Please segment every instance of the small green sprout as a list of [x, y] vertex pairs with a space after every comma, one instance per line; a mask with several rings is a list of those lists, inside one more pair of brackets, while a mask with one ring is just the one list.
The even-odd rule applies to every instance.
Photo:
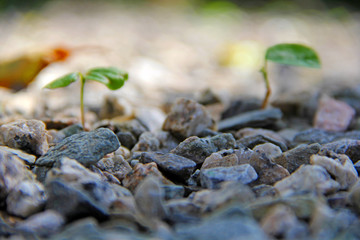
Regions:
[[269, 60], [281, 64], [299, 66], [313, 68], [320, 68], [321, 64], [319, 58], [317, 54], [314, 50], [309, 47], [303, 45], [297, 44], [278, 44], [268, 48], [265, 55], [265, 60], [264, 65], [260, 70], [263, 75], [267, 91], [264, 99], [262, 105], [262, 109], [266, 108], [271, 92], [270, 84], [268, 79], [267, 62]]
[[91, 69], [84, 75], [79, 72], [70, 73], [55, 80], [46, 85], [44, 88], [53, 89], [65, 87], [76, 81], [81, 80], [80, 97], [81, 119], [82, 126], [85, 127], [84, 106], [84, 85], [87, 80], [91, 80], [99, 82], [105, 85], [111, 90], [116, 90], [122, 87], [128, 78], [128, 73], [125, 72], [113, 67], [104, 68], [100, 67], [101, 68], [95, 68]]

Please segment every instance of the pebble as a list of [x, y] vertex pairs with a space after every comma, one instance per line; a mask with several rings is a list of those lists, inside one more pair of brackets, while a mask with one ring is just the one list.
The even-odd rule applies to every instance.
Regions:
[[280, 109], [274, 108], [269, 108], [269, 109], [249, 111], [223, 120], [218, 123], [218, 130], [221, 131], [232, 130], [236, 130], [247, 127], [264, 127], [273, 125], [277, 121], [282, 118], [282, 113]]
[[107, 154], [113, 152], [119, 148], [120, 144], [117, 137], [111, 130], [105, 128], [101, 128], [90, 132], [84, 132], [76, 134], [66, 138], [58, 144], [50, 149], [47, 153], [38, 159], [35, 163], [38, 166], [43, 166], [52, 167], [55, 162], [63, 157], [67, 157], [78, 161], [85, 166], [89, 166], [96, 163], [100, 160]]
[[164, 193], [164, 199], [167, 200], [175, 199], [179, 199], [184, 197], [185, 191], [184, 187], [180, 185], [162, 185], [161, 188], [163, 189]]
[[207, 157], [211, 155], [212, 153], [217, 152], [224, 149], [230, 149], [236, 147], [236, 141], [234, 137], [229, 132], [224, 134], [219, 134], [215, 136], [209, 137], [200, 138], [196, 136], [189, 137], [180, 143], [177, 147], [170, 151], [172, 153], [188, 158], [192, 160], [199, 165], [203, 163]]
[[6, 151], [0, 151], [0, 200], [4, 200], [10, 192], [18, 186], [22, 181], [27, 180], [32, 180], [35, 178], [31, 171], [27, 168], [23, 161], [16, 156]]
[[68, 220], [73, 220], [81, 217], [88, 216], [92, 216], [100, 220], [104, 220], [108, 218], [109, 214], [107, 210], [93, 198], [82, 191], [61, 180], [56, 180], [56, 179], [48, 182], [45, 187], [48, 196], [48, 200], [46, 205], [46, 209], [54, 210], [61, 214]]
[[319, 104], [315, 116], [313, 124], [315, 128], [319, 128], [328, 131], [341, 132], [347, 130], [355, 116], [355, 110], [345, 102], [331, 98], [326, 95], [319, 100]]
[[255, 195], [253, 191], [252, 191], [250, 187], [238, 181], [227, 181], [229, 182], [224, 182], [220, 184], [220, 189], [206, 189], [195, 192], [188, 198], [191, 198], [193, 203], [200, 207], [202, 212], [206, 213], [215, 211], [216, 209], [220, 209], [232, 204], [232, 203], [236, 203], [240, 205], [245, 205], [254, 201], [255, 199]]
[[144, 132], [144, 133], [140, 135], [139, 140], [136, 144], [132, 149], [132, 152], [155, 152], [155, 151], [167, 153], [168, 152], [177, 146], [179, 142], [168, 132], [162, 131], [158, 131], [154, 132]]
[[48, 139], [49, 136], [45, 128], [45, 124], [41, 121], [37, 120], [18, 120], [0, 126], [0, 144], [7, 146], [11, 148], [20, 149], [28, 153], [33, 154], [39, 156], [43, 155], [47, 152], [49, 148]]
[[349, 202], [354, 209], [359, 215], [360, 211], [360, 180], [358, 180], [351, 188], [349, 192]]
[[6, 200], [6, 207], [8, 213], [21, 217], [25, 218], [35, 213], [40, 211], [44, 206], [46, 202], [46, 196], [44, 190], [44, 188], [41, 183], [34, 181], [25, 180], [16, 185], [9, 193]]
[[168, 219], [173, 223], [196, 223], [200, 221], [201, 214], [201, 210], [200, 206], [196, 205], [192, 201], [188, 199], [183, 198], [181, 199], [172, 199], [168, 201], [165, 203], [165, 207], [167, 210]]
[[168, 131], [178, 138], [182, 140], [191, 136], [195, 136], [199, 134], [206, 129], [214, 127], [214, 123], [212, 119], [210, 114], [205, 110], [204, 106], [190, 99], [180, 98], [175, 102], [165, 120], [162, 128], [164, 131]]
[[346, 154], [354, 163], [360, 160], [360, 140], [344, 139], [325, 144], [322, 148], [322, 151], [332, 151], [339, 154]]
[[26, 164], [31, 166], [35, 163], [36, 159], [36, 156], [26, 153], [20, 150], [15, 149], [4, 146], [0, 146], [0, 151], [1, 153], [5, 153], [7, 155], [11, 155], [11, 158], [15, 158], [20, 160], [24, 162]]
[[17, 224], [16, 225], [16, 229], [23, 232], [36, 234], [42, 237], [48, 237], [60, 231], [62, 227], [65, 223], [65, 220], [63, 216], [59, 213], [53, 210], [48, 210], [38, 213], [37, 213], [28, 218], [24, 221]]
[[220, 187], [220, 183], [226, 181], [239, 181], [244, 184], [247, 184], [257, 179], [258, 175], [254, 169], [250, 164], [243, 164], [238, 166], [226, 167], [220, 167], [205, 169], [201, 170], [200, 175], [200, 182], [203, 187], [212, 189]]
[[218, 167], [227, 167], [239, 165], [239, 160], [235, 152], [235, 150], [231, 149], [227, 150], [223, 150], [213, 153], [208, 157], [205, 160], [201, 167], [201, 170]]
[[310, 159], [310, 163], [314, 165], [319, 165], [326, 169], [329, 174], [340, 184], [340, 189], [347, 189], [351, 187], [356, 182], [358, 178], [358, 174], [354, 167], [352, 162], [346, 155], [342, 154], [332, 154], [335, 155], [331, 157], [316, 155], [312, 155]]
[[360, 140], [360, 131], [356, 130], [344, 132], [330, 132], [320, 129], [311, 128], [306, 130], [298, 132], [299, 133], [295, 134], [294, 139], [295, 144], [306, 143], [317, 143], [322, 144], [329, 143], [336, 140], [347, 139], [351, 139]]
[[153, 176], [149, 176], [144, 179], [140, 183], [135, 190], [134, 196], [137, 207], [140, 213], [150, 220], [150, 218], [152, 222], [154, 218], [158, 219], [162, 219], [166, 217], [167, 213], [164, 204], [164, 193], [161, 187], [161, 183], [159, 179]]
[[256, 98], [251, 98], [247, 97], [245, 98], [237, 99], [231, 102], [229, 106], [222, 114], [222, 119], [230, 118], [231, 117], [247, 112], [255, 110], [258, 110], [261, 106], [261, 100], [260, 100]]
[[102, 170], [107, 172], [111, 174], [116, 177], [119, 181], [122, 181], [125, 177], [132, 169], [130, 165], [122, 156], [123, 155], [115, 155], [112, 157], [108, 158], [104, 158], [97, 163], [96, 166]]
[[235, 133], [235, 137], [236, 139], [240, 139], [246, 137], [255, 136], [260, 135], [272, 140], [272, 141], [276, 142], [279, 147], [285, 146], [285, 150], [287, 150], [287, 148], [286, 146], [288, 145], [287, 140], [284, 139], [281, 135], [274, 131], [268, 129], [256, 128], [251, 128], [247, 127], [239, 130]]
[[225, 239], [243, 239], [262, 240], [267, 239], [266, 235], [257, 222], [250, 218], [244, 215], [243, 211], [241, 209], [234, 207], [230, 207], [214, 213], [209, 217], [202, 222], [198, 224], [185, 224], [177, 227], [176, 232], [176, 239], [212, 239], [216, 240]]
[[262, 144], [255, 146], [252, 150], [257, 153], [261, 154], [265, 154], [266, 157], [273, 161], [273, 160], [282, 155], [282, 151], [280, 147], [274, 144], [270, 143], [265, 143], [263, 144]]
[[304, 223], [298, 220], [296, 215], [293, 210], [288, 206], [281, 204], [279, 204], [272, 207], [268, 210], [266, 214], [261, 220], [260, 224], [265, 233], [274, 238], [278, 236], [283, 236], [284, 239], [306, 239], [309, 233], [309, 231]]
[[146, 106], [148, 107], [141, 107], [136, 109], [135, 113], [136, 119], [144, 125], [149, 131], [153, 132], [158, 131], [162, 129], [162, 126], [166, 118], [166, 116], [163, 111], [162, 111], [158, 108], [150, 107]]
[[184, 182], [189, 178], [195, 169], [196, 163], [189, 159], [175, 154], [169, 153], [164, 154], [162, 153], [152, 153], [146, 152], [141, 154], [140, 162], [143, 163], [155, 162], [160, 170], [166, 175], [167, 175], [169, 179], [180, 180]]
[[279, 191], [282, 196], [287, 196], [292, 195], [298, 193], [308, 193], [308, 192], [316, 194], [328, 194], [333, 193], [340, 189], [340, 184], [331, 178], [330, 174], [323, 167], [315, 165], [303, 165], [299, 168], [289, 176], [275, 183], [274, 187]]
[[254, 192], [257, 198], [268, 197], [278, 197], [279, 193], [277, 189], [274, 187], [270, 185], [262, 184], [258, 185], [257, 185], [251, 189], [254, 191]]
[[157, 167], [156, 163], [153, 162], [145, 164], [139, 163], [134, 166], [133, 170], [126, 175], [122, 182], [123, 186], [130, 190], [132, 192], [134, 192], [136, 188], [144, 178], [150, 175], [160, 178], [162, 183], [165, 185], [172, 185], [173, 183], [162, 175], [162, 174]]
[[290, 173], [294, 172], [297, 169], [302, 165], [311, 163], [310, 162], [310, 158], [313, 154], [317, 154], [320, 151], [321, 147], [319, 144], [315, 143], [310, 145], [304, 144], [300, 145], [290, 150], [285, 152], [280, 156], [274, 159], [275, 162], [280, 165], [287, 169]]

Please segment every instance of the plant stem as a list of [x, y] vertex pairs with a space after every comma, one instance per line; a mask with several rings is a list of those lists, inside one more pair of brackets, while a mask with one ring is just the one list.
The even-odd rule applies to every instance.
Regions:
[[271, 93], [271, 89], [270, 84], [268, 78], [267, 67], [267, 63], [266, 59], [263, 67], [262, 67], [260, 71], [263, 75], [265, 83], [266, 89], [266, 94], [262, 104], [262, 107], [260, 108], [265, 109], [267, 107], [269, 99]]
[[85, 124], [84, 107], [84, 91], [85, 79], [82, 75], [81, 78], [81, 82], [80, 97], [80, 101], [81, 117], [81, 121], [83, 129], [85, 129]]

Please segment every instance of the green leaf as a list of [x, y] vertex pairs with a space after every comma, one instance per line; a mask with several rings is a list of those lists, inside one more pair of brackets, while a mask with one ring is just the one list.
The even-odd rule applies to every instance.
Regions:
[[321, 64], [319, 58], [317, 54], [314, 50], [309, 47], [303, 45], [297, 44], [279, 44], [271, 47], [267, 49], [265, 59], [282, 64], [300, 66], [314, 68], [320, 68]]
[[81, 74], [78, 72], [74, 72], [76, 73], [71, 73], [57, 79], [51, 82], [45, 86], [44, 87], [44, 88], [53, 89], [64, 87], [65, 87], [78, 80], [81, 79]]
[[110, 67], [108, 68], [96, 68], [92, 69], [86, 74], [85, 79], [87, 80], [91, 80], [99, 82], [107, 86], [109, 89], [114, 90], [121, 88], [127, 80], [129, 75], [125, 72], [118, 69], [114, 67]]

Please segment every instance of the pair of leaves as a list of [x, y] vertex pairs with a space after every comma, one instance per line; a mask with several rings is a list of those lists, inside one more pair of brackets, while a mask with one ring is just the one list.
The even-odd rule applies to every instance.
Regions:
[[319, 58], [317, 54], [314, 50], [309, 47], [303, 45], [297, 44], [277, 44], [267, 49], [265, 56], [265, 60], [268, 60], [282, 64], [298, 66], [313, 68], [320, 68], [321, 64]]
[[128, 78], [128, 74], [114, 67], [107, 68], [94, 68], [89, 70], [84, 77], [80, 72], [76, 72], [68, 74], [53, 81], [45, 86], [45, 88], [52, 89], [63, 87], [65, 87], [76, 81], [81, 80], [91, 80], [99, 82], [105, 85], [111, 90], [115, 90], [121, 88], [125, 82]]

